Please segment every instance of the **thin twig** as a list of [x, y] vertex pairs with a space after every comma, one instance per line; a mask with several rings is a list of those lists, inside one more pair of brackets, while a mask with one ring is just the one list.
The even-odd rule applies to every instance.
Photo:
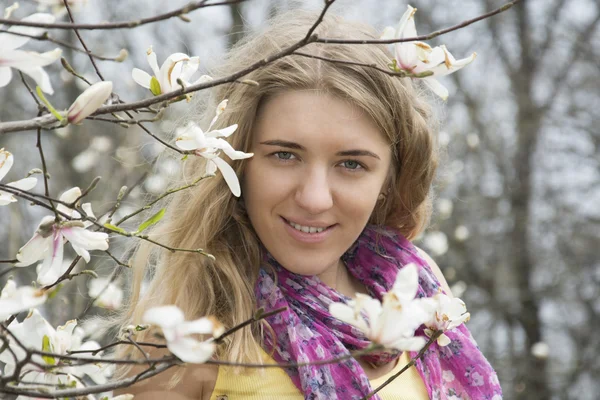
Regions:
[[[93, 56], [92, 57], [91, 52], [85, 43], [77, 28], [72, 26], [72, 29], [76, 35], [81, 44], [89, 58], [95, 71], [99, 78], [103, 81], [105, 80], [98, 67]], [[75, 25], [75, 21], [72, 14], [70, 7], [67, 0], [62, 0], [72, 24]]]
[[19, 32], [11, 31], [4, 29], [0, 29], [0, 33], [5, 33], [17, 36], [26, 37], [34, 40], [43, 41], [47, 41], [70, 49], [74, 51], [89, 55], [99, 60], [106, 61], [111, 61], [120, 62], [122, 56], [112, 57], [102, 56], [94, 53], [88, 52], [67, 42], [56, 39], [52, 37], [46, 32], [40, 35], [31, 35]]
[[148, 18], [144, 18], [134, 21], [127, 21], [111, 23], [89, 24], [61, 23], [43, 23], [27, 21], [0, 18], [0, 24], [5, 24], [9, 26], [26, 26], [53, 29], [65, 29], [69, 30], [73, 29], [88, 30], [106, 30], [126, 28], [135, 28], [143, 25], [165, 20], [175, 17], [179, 17], [189, 13], [197, 9], [209, 7], [241, 3], [247, 0], [230, 0], [206, 4], [207, 0], [189, 3], [185, 6], [167, 13]]
[[[37, 127], [37, 140], [36, 147], [38, 148], [42, 165], [43, 176], [44, 180], [45, 196], [48, 197], [50, 196], [49, 192], [48, 177], [47, 167], [46, 164], [41, 141], [41, 129]], [[49, 200], [50, 205], [55, 215], [55, 218], [58, 222], [59, 219], [59, 215], [53, 201]]]

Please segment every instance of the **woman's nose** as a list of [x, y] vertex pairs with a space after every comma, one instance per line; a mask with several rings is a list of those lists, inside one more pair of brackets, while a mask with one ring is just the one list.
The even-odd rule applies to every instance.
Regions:
[[332, 208], [333, 204], [331, 185], [328, 179], [328, 175], [326, 170], [313, 170], [301, 178], [295, 194], [295, 198], [296, 202], [301, 208], [314, 215], [322, 213]]

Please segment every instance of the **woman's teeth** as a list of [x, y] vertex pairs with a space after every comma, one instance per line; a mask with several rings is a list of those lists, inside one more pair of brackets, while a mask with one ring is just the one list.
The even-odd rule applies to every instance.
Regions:
[[317, 227], [315, 227], [303, 226], [290, 221], [288, 221], [289, 225], [293, 227], [294, 229], [307, 233], [317, 233], [321, 232], [327, 228]]

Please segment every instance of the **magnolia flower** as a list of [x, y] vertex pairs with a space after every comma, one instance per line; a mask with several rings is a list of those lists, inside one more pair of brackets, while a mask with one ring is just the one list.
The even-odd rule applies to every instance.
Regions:
[[[56, 221], [53, 216], [47, 216], [42, 219], [34, 235], [17, 253], [18, 262], [16, 266], [21, 267], [30, 265], [40, 260], [44, 260], [38, 272], [38, 283], [47, 284], [54, 282], [65, 272], [63, 261], [64, 242], [70, 242], [75, 252], [89, 262], [90, 258], [89, 250], [108, 250], [108, 234], [100, 232], [92, 232], [85, 229], [93, 223], [88, 221], [84, 222], [75, 220], [69, 221]], [[81, 190], [77, 186], [62, 194], [59, 200], [68, 203], [74, 203], [81, 195]], [[61, 204], [57, 206], [57, 210], [75, 218], [81, 218], [80, 213]], [[89, 217], [95, 218], [90, 203], [86, 203], [81, 206]]]
[[147, 51], [148, 62], [154, 74], [152, 76], [140, 69], [136, 68], [132, 69], [132, 77], [134, 81], [143, 87], [149, 89], [154, 95], [158, 95], [170, 92], [181, 87], [177, 81], [179, 78], [186, 86], [213, 80], [209, 75], [203, 75], [195, 81], [190, 84], [190, 78], [197, 72], [199, 65], [199, 57], [191, 57], [183, 53], [177, 53], [171, 54], [159, 69], [156, 55], [151, 46]]
[[235, 160], [248, 158], [253, 156], [253, 153], [245, 153], [241, 151], [237, 151], [225, 140], [218, 137], [229, 137], [239, 126], [235, 124], [222, 129], [211, 130], [213, 126], [225, 109], [227, 105], [228, 100], [223, 100], [217, 107], [216, 115], [211, 122], [206, 133], [193, 122], [188, 123], [185, 127], [176, 129], [177, 138], [175, 143], [179, 148], [189, 151], [194, 151], [194, 154], [208, 159], [206, 166], [206, 174], [214, 174], [218, 168], [221, 172], [226, 182], [235, 197], [239, 197], [241, 193], [239, 181], [235, 172], [231, 166], [219, 157], [221, 150], [231, 159]]
[[[14, 162], [14, 158], [12, 154], [2, 148], [0, 151], [0, 182], [10, 170]], [[33, 188], [37, 183], [37, 178], [33, 177], [29, 177], [13, 182], [9, 183], [6, 185], [22, 190], [29, 190]], [[0, 206], [9, 204], [18, 200], [11, 194], [0, 190]]]
[[393, 288], [383, 296], [383, 303], [364, 294], [357, 293], [356, 298], [347, 304], [341, 303], [331, 303], [329, 309], [332, 316], [356, 327], [364, 333], [367, 338], [373, 342], [384, 346], [402, 351], [418, 351], [425, 345], [426, 341], [423, 337], [414, 337], [415, 330], [421, 325], [432, 318], [434, 301], [427, 298], [415, 299], [418, 287], [418, 273], [417, 266], [413, 264], [408, 264], [398, 272]]
[[[48, 74], [44, 71], [42, 67], [47, 66], [61, 57], [62, 50], [58, 48], [49, 52], [39, 53], [30, 51], [16, 50], [22, 46], [30, 39], [29, 37], [13, 35], [10, 32], [36, 36], [41, 35], [46, 29], [42, 28], [19, 26], [12, 26], [6, 30], [8, 31], [0, 33], [0, 87], [6, 86], [12, 79], [12, 68], [18, 69], [25, 74], [30, 76], [45, 93], [53, 94], [53, 91]], [[49, 14], [37, 13], [21, 19], [24, 21], [42, 23], [54, 23], [55, 17]], [[5, 29], [3, 25], [0, 29]]]
[[[432, 91], [445, 100], [448, 98], [448, 90], [440, 83], [436, 79], [436, 77], [447, 75], [457, 71], [472, 62], [476, 56], [475, 52], [469, 57], [457, 61], [443, 45], [433, 48], [424, 42], [414, 41], [411, 42], [401, 42], [395, 44], [395, 58], [396, 62], [395, 69], [399, 71], [404, 71], [412, 75], [423, 79]], [[391, 39], [396, 38], [401, 39], [417, 37], [417, 33], [414, 20], [414, 14], [418, 10], [408, 5], [407, 10], [401, 18], [397, 28], [387, 27], [382, 35], [381, 39]]]
[[[95, 350], [101, 348], [98, 343], [91, 341], [83, 343], [83, 334], [81, 329], [76, 328], [77, 322], [74, 320], [68, 321], [64, 326], [60, 326], [55, 330], [34, 308], [21, 324], [16, 319], [8, 326], [8, 330], [18, 338], [26, 348], [49, 352], [60, 355], [67, 355], [69, 351], [84, 350]], [[79, 366], [64, 365], [53, 368], [52, 366], [57, 365], [59, 360], [51, 356], [32, 355], [32, 361], [37, 364], [45, 366], [49, 369], [44, 369], [36, 365], [27, 363], [20, 372], [25, 375], [28, 382], [54, 385], [65, 381], [65, 374], [76, 376], [87, 375], [98, 384], [106, 383], [107, 379], [104, 373], [104, 368], [97, 364], [87, 364]], [[16, 363], [25, 359], [26, 352], [9, 338], [9, 346], [13, 352], [5, 351], [0, 354], [0, 361], [6, 364], [4, 374], [11, 375], [14, 371]], [[89, 353], [84, 353], [86, 357], [94, 357], [100, 359], [100, 354], [93, 356]]]
[[10, 316], [37, 306], [44, 303], [47, 298], [45, 291], [29, 286], [23, 286], [18, 288], [18, 290], [14, 280], [9, 279], [2, 290], [0, 297], [0, 322], [3, 321]]
[[[427, 322], [425, 332], [427, 336], [431, 336], [435, 330], [449, 331], [469, 320], [470, 315], [467, 311], [465, 303], [461, 299], [449, 297], [449, 296], [440, 292], [433, 297], [435, 304], [435, 311], [434, 318]], [[445, 346], [449, 344], [451, 340], [443, 332], [437, 339], [438, 346]]]
[[94, 304], [100, 307], [112, 310], [120, 308], [122, 302], [123, 294], [122, 290], [117, 285], [106, 278], [98, 278], [90, 280], [88, 283], [89, 291], [89, 296], [96, 299]]
[[70, 123], [77, 124], [98, 109], [111, 96], [113, 85], [111, 81], [103, 81], [94, 84], [85, 90], [82, 94], [78, 96], [74, 103], [70, 107], [67, 112], [67, 118]]
[[216, 338], [223, 333], [223, 328], [216, 320], [206, 317], [191, 321], [186, 321], [183, 313], [177, 306], [171, 305], [152, 308], [146, 311], [143, 317], [143, 323], [155, 325], [160, 327], [167, 342], [167, 348], [182, 361], [192, 363], [204, 363], [211, 357], [215, 350], [216, 346], [213, 340], [199, 341], [191, 336], [195, 334], [200, 334], [204, 335], [209, 334]]

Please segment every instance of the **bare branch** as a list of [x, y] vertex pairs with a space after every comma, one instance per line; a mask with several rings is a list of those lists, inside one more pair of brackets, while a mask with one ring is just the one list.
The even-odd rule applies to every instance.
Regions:
[[185, 6], [167, 13], [158, 15], [153, 17], [140, 19], [135, 21], [128, 21], [111, 23], [89, 24], [59, 23], [42, 23], [26, 21], [0, 18], [0, 24], [4, 24], [10, 26], [24, 26], [37, 27], [51, 29], [65, 29], [69, 30], [73, 29], [90, 30], [107, 30], [124, 28], [129, 29], [144, 25], [182, 16], [198, 9], [216, 6], [236, 4], [247, 0], [230, 0], [206, 4], [208, 0], [190, 2]]

